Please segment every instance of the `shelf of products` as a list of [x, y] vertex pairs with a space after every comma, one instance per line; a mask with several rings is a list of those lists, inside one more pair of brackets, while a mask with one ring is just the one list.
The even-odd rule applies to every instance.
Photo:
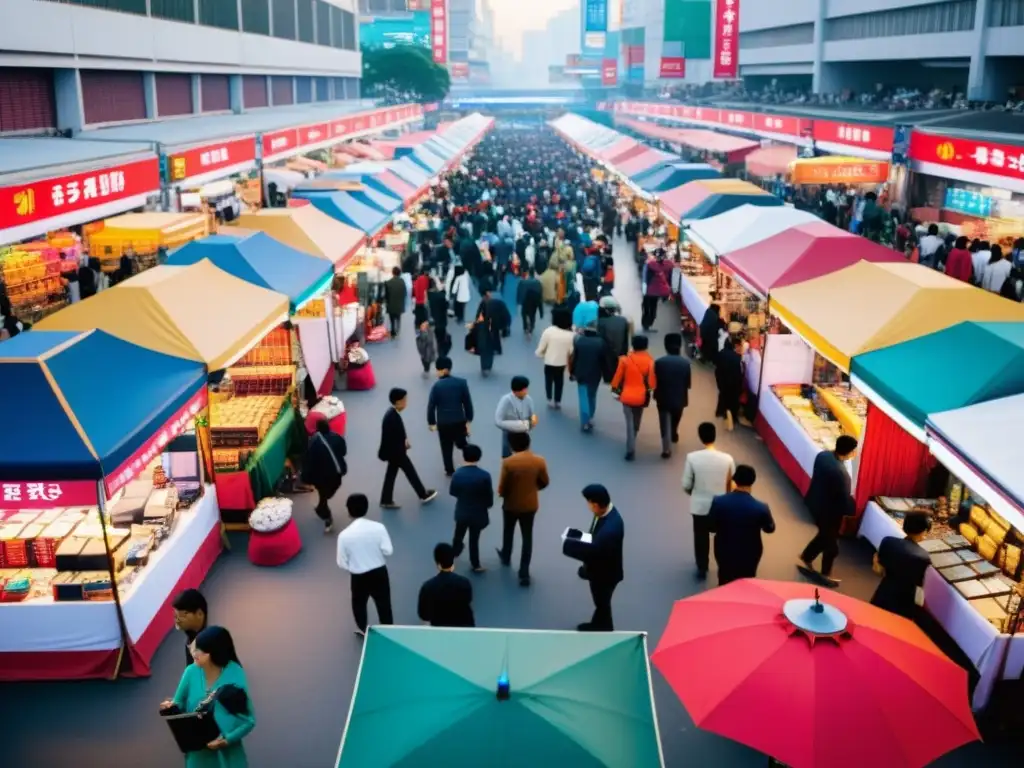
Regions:
[[77, 272], [82, 250], [81, 242], [71, 234], [57, 233], [48, 240], [28, 243], [0, 249], [0, 277], [15, 315], [26, 322], [35, 322], [65, 306], [69, 300], [66, 288], [68, 275]]
[[99, 258], [103, 272], [112, 273], [119, 269], [121, 256], [132, 254], [135, 258], [137, 272], [158, 266], [161, 251], [168, 251], [209, 234], [210, 226], [204, 214], [156, 213], [132, 213], [108, 219], [88, 234], [88, 248], [90, 256]]
[[772, 384], [772, 390], [785, 408], [789, 411], [809, 437], [823, 450], [833, 450], [837, 438], [844, 434], [859, 436], [862, 432], [867, 409], [867, 400], [855, 389], [847, 385], [820, 386], [813, 384]]

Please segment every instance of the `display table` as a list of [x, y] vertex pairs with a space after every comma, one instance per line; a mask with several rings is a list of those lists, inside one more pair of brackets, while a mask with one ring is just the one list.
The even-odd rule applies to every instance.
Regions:
[[808, 435], [770, 387], [764, 387], [759, 399], [759, 412], [755, 421], [755, 429], [762, 438], [773, 457], [801, 493], [805, 494], [809, 486], [815, 460], [822, 448]]
[[263, 533], [254, 529], [251, 531], [247, 552], [249, 560], [255, 565], [263, 567], [275, 567], [285, 564], [298, 555], [302, 548], [302, 543], [300, 533], [293, 517], [285, 526], [276, 531]]
[[709, 306], [709, 302], [701, 295], [693, 284], [686, 275], [681, 273], [679, 284], [679, 293], [684, 306], [692, 318], [699, 324], [702, 320]]
[[[34, 600], [25, 603], [0, 605], [0, 681], [11, 681], [113, 678], [123, 646], [115, 602], [59, 602]], [[121, 668], [121, 675], [135, 677], [149, 676], [152, 657], [173, 626], [172, 600], [184, 589], [199, 587], [222, 549], [220, 518], [216, 489], [208, 485], [203, 496], [191, 509], [182, 511], [171, 535], [151, 557], [148, 564], [122, 596], [121, 604], [129, 640]]]
[[[985, 708], [991, 696], [998, 676], [1003, 652], [1009, 651], [1003, 679], [1017, 679], [1024, 671], [1024, 635], [1013, 636], [1002, 634], [971, 607], [966, 599], [933, 568], [928, 568], [924, 584], [924, 606], [967, 656], [978, 671], [980, 678], [972, 699], [972, 706], [976, 711]], [[882, 539], [888, 536], [905, 537], [900, 524], [873, 501], [869, 501], [862, 518], [859, 535], [871, 542], [877, 549]]]

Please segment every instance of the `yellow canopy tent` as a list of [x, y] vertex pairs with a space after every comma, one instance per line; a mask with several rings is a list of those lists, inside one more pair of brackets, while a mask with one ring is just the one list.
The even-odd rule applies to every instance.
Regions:
[[[250, 213], [244, 213], [233, 223], [243, 229], [262, 231], [279, 241], [298, 250], [330, 261], [341, 268], [366, 240], [365, 234], [334, 219], [311, 205], [303, 205], [298, 207], [278, 209], [266, 209]], [[225, 233], [230, 234], [229, 228]]]
[[[1024, 321], [1024, 306], [913, 263], [875, 263], [862, 261], [823, 277], [772, 290], [769, 308], [789, 327], [801, 336], [822, 355], [848, 373], [854, 356], [930, 334], [965, 321]], [[956, 350], [950, 350], [951, 365], [955, 364]]]
[[173, 213], [149, 212], [124, 214], [103, 221], [101, 228], [95, 229], [87, 236], [90, 254], [99, 257], [102, 262], [111, 262], [110, 268], [115, 269], [122, 254], [129, 250], [138, 253], [154, 253], [160, 247], [171, 249], [208, 235], [208, 221], [203, 213]]
[[171, 355], [204, 362], [211, 371], [222, 369], [236, 360], [288, 316], [288, 297], [235, 278], [205, 259], [187, 267], [161, 266], [142, 273], [111, 289], [55, 313], [34, 326], [40, 330], [84, 331], [97, 328], [131, 343]]

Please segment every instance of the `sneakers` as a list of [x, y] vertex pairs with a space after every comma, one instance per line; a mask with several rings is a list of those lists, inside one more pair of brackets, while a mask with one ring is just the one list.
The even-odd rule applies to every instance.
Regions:
[[661, 458], [663, 459], [667, 459], [671, 458], [672, 455], [670, 451], [666, 451], [661, 453]]
[[393, 502], [384, 503], [386, 502], [381, 502], [379, 506], [383, 509], [396, 510], [401, 506]]
[[731, 411], [727, 411], [725, 415], [726, 429], [730, 432], [734, 430], [734, 422], [733, 415]]
[[438, 495], [437, 491], [433, 489], [428, 489], [425, 496], [421, 498], [421, 503], [429, 503], [436, 499]]
[[333, 530], [333, 521], [330, 521], [325, 524], [324, 529], [324, 535], [330, 535]]
[[358, 637], [363, 638], [365, 638], [365, 631], [358, 629], [358, 628], [354, 630], [354, 634]]

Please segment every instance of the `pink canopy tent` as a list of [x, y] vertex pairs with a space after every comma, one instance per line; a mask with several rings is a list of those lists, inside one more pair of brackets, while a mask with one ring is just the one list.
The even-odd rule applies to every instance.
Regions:
[[633, 148], [639, 144], [636, 140], [626, 137], [622, 137], [606, 148], [601, 150], [597, 154], [598, 157], [606, 162], [610, 162], [612, 158]]
[[400, 178], [390, 171], [384, 171], [377, 175], [377, 178], [390, 189], [400, 196], [404, 204], [408, 205], [419, 196], [421, 190], [419, 190], [411, 184]]
[[633, 176], [649, 169], [660, 163], [679, 159], [675, 155], [648, 147], [644, 147], [644, 152], [621, 162], [616, 166], [618, 171], [622, 174], [628, 176]]
[[762, 178], [772, 178], [779, 175], [785, 175], [791, 162], [797, 159], [797, 147], [790, 145], [774, 145], [755, 150], [745, 157], [746, 170], [749, 174]]
[[635, 145], [609, 158], [608, 161], [614, 167], [619, 168], [622, 164], [630, 159], [646, 153], [650, 148], [645, 145], [637, 142]]
[[382, 153], [370, 145], [359, 142], [353, 142], [343, 145], [341, 149], [352, 155], [368, 160], [382, 161], [390, 158], [385, 157]]
[[904, 262], [904, 256], [894, 250], [837, 228], [825, 222], [815, 222], [797, 226], [761, 241], [754, 245], [721, 255], [719, 262], [720, 267], [734, 275], [749, 289], [764, 297], [776, 288], [803, 282], [839, 271], [860, 261], [879, 262]]

